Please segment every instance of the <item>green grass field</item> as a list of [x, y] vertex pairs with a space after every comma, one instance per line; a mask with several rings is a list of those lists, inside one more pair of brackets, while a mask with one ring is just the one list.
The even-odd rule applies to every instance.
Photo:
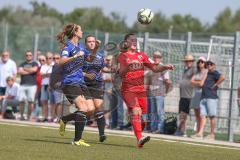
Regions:
[[164, 140], [152, 140], [141, 149], [136, 148], [135, 144], [136, 144], [135, 138], [109, 135], [107, 141], [102, 144], [98, 144], [98, 136], [96, 133], [84, 132], [84, 139], [90, 143], [91, 147], [72, 146], [71, 143], [74, 132], [68, 130], [63, 138], [58, 135], [58, 130], [49, 128], [43, 128], [31, 126], [18, 126], [14, 125], [0, 124], [0, 160], [10, 160], [8, 159], [17, 160], [51, 160], [55, 159], [58, 160], [75, 160], [73, 159], [82, 160], [158, 160], [229, 160], [240, 160], [240, 149], [237, 150], [221, 148], [210, 146], [211, 147], [197, 145], [163, 141]]

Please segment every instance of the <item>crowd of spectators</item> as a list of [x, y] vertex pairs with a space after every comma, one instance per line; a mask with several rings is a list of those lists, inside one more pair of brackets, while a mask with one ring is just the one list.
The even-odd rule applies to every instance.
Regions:
[[[57, 122], [58, 118], [63, 114], [64, 107], [62, 102], [65, 100], [62, 93], [49, 87], [49, 79], [53, 69], [54, 65], [58, 63], [61, 55], [48, 52], [45, 54], [38, 53], [36, 62], [34, 61], [32, 52], [28, 50], [25, 54], [25, 60], [17, 67], [16, 63], [12, 60], [8, 51], [4, 51], [1, 55], [0, 64], [0, 84], [1, 118], [33, 121], [42, 122]], [[204, 127], [206, 123], [206, 118], [210, 117], [211, 132], [208, 138], [214, 139], [214, 131], [216, 124], [215, 120], [218, 101], [217, 91], [218, 87], [224, 79], [224, 76], [216, 70], [215, 62], [212, 59], [207, 61], [205, 57], [199, 57], [195, 66], [194, 64], [195, 60], [192, 55], [188, 54], [182, 59], [185, 66], [182, 78], [179, 83], [180, 89], [179, 112], [179, 121], [178, 128], [175, 135], [182, 136], [186, 136], [186, 128], [187, 118], [191, 109], [193, 109], [195, 114], [197, 127], [196, 133], [192, 138], [203, 138]], [[167, 94], [172, 88], [171, 79], [169, 71], [161, 73], [156, 73], [146, 70], [145, 77], [146, 86], [148, 93], [148, 119], [149, 121], [147, 129], [149, 132], [162, 134], [164, 131], [164, 119], [165, 115], [164, 108], [164, 99]], [[125, 129], [130, 128], [131, 124], [128, 119], [126, 106], [120, 95], [119, 88], [115, 87], [113, 81], [117, 81], [111, 73], [103, 73], [104, 87], [104, 106], [106, 122], [106, 127], [111, 128]], [[153, 56], [153, 62], [157, 65], [163, 65], [163, 56], [160, 52], [156, 51]], [[108, 54], [105, 58], [106, 66], [112, 68], [114, 64], [114, 57]], [[89, 126], [96, 126], [94, 122], [90, 122]]]

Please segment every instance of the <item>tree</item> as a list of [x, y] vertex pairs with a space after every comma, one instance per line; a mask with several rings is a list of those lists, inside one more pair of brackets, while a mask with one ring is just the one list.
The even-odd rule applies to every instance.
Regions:
[[219, 14], [216, 18], [215, 23], [213, 23], [213, 24], [208, 30], [209, 32], [222, 33], [230, 32], [234, 32], [234, 27], [232, 19], [233, 19], [232, 14], [232, 12], [230, 8], [228, 7], [226, 7], [223, 11], [219, 13]]

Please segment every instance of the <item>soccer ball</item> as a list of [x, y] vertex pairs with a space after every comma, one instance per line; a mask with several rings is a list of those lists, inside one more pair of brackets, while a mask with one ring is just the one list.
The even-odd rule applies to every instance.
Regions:
[[154, 16], [154, 13], [150, 10], [152, 9], [144, 8], [142, 10], [141, 8], [138, 12], [137, 18], [140, 23], [143, 24], [150, 24], [151, 23]]

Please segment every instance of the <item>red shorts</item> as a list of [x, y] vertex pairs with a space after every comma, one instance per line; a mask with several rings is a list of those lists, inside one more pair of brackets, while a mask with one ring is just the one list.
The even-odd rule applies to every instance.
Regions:
[[147, 103], [147, 99], [146, 92], [122, 92], [123, 97], [124, 101], [125, 102], [127, 106], [129, 111], [130, 111], [134, 108], [141, 108], [142, 112], [142, 114], [147, 114], [147, 108], [148, 104]]

